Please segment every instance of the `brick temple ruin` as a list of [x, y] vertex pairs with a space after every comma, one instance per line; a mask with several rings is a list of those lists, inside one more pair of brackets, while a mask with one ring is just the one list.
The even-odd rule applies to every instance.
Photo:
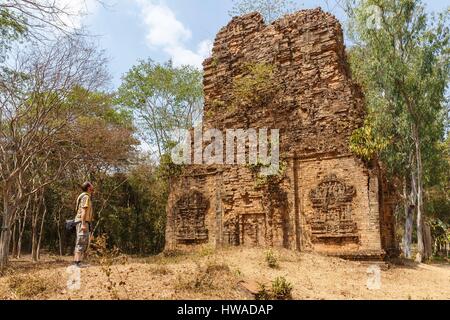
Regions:
[[[349, 138], [354, 130], [362, 126], [365, 118], [364, 100], [360, 89], [352, 80], [347, 62], [341, 25], [335, 17], [319, 9], [298, 11], [266, 26], [260, 14], [255, 13], [235, 18], [217, 34], [211, 57], [204, 62], [204, 128], [230, 129], [265, 128], [280, 128], [280, 155], [285, 168], [282, 176], [261, 185], [256, 184], [257, 173], [248, 166], [226, 165], [191, 165], [184, 168], [183, 173], [172, 181], [167, 212], [166, 249], [201, 244], [210, 244], [216, 246], [247, 246], [280, 247], [302, 251], [313, 251], [350, 258], [378, 259], [396, 250], [392, 201], [376, 163], [367, 164], [349, 152]], [[259, 103], [243, 103], [236, 108], [230, 108], [235, 80], [246, 76], [248, 70], [244, 67], [250, 63], [264, 63], [273, 67], [275, 73], [268, 98]]]

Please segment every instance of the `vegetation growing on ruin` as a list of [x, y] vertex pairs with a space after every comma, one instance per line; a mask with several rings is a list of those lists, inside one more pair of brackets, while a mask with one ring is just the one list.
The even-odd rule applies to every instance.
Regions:
[[287, 0], [233, 0], [233, 6], [229, 13], [230, 16], [239, 16], [251, 13], [256, 12], [260, 13], [263, 17], [265, 22], [268, 24], [288, 13], [294, 12], [298, 7], [293, 1]]
[[259, 161], [255, 164], [248, 164], [247, 166], [251, 171], [255, 179], [255, 189], [259, 189], [269, 185], [279, 184], [284, 178], [286, 174], [287, 166], [287, 161], [280, 161], [278, 167], [275, 172], [270, 172], [270, 174], [262, 174], [261, 171], [262, 169], [269, 170], [273, 170], [272, 165], [270, 164], [265, 164]]
[[267, 63], [254, 62], [248, 63], [243, 67], [243, 76], [236, 77], [233, 82], [232, 94], [233, 106], [259, 106], [269, 101], [273, 96], [276, 91], [276, 88], [274, 80], [276, 76], [276, 71], [273, 65]]

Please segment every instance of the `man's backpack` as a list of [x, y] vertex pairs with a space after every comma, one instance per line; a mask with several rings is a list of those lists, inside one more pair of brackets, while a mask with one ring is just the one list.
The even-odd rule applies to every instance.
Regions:
[[76, 227], [79, 222], [77, 222], [73, 219], [69, 220], [66, 220], [65, 225], [66, 231], [72, 232]]

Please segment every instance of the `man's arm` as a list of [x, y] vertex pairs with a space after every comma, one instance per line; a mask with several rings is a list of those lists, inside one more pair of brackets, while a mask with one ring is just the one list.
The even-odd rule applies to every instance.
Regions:
[[82, 226], [81, 227], [82, 230], [85, 231], [87, 230], [86, 217], [87, 213], [86, 215], [87, 208], [82, 208], [81, 221]]
[[88, 204], [89, 198], [88, 196], [84, 196], [82, 200], [82, 204], [81, 209], [82, 209], [81, 216], [81, 229], [82, 231], [86, 231], [87, 229], [87, 225], [86, 220], [88, 207], [89, 203]]

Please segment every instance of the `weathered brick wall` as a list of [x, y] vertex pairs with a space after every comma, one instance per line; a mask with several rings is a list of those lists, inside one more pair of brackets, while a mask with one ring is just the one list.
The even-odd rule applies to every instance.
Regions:
[[[315, 156], [319, 153], [329, 153], [340, 154], [348, 152], [347, 141], [354, 129], [361, 126], [364, 118], [364, 111], [362, 95], [350, 78], [345, 56], [342, 31], [340, 24], [333, 16], [318, 9], [301, 11], [265, 26], [261, 16], [257, 13], [235, 18], [217, 34], [212, 57], [205, 61], [205, 126], [219, 128], [271, 127], [281, 129], [281, 147], [285, 155], [296, 153], [303, 156]], [[249, 63], [266, 63], [274, 67], [276, 74], [269, 103], [262, 105], [254, 104], [232, 108], [233, 103], [232, 99], [233, 85], [236, 79], [245, 75], [245, 65]]]
[[[247, 166], [190, 166], [173, 182], [167, 210], [168, 215], [166, 240], [168, 248], [181, 245], [205, 243], [221, 245], [276, 246], [299, 250], [313, 250], [345, 256], [381, 256], [384, 248], [391, 246], [395, 239], [389, 236], [393, 221], [389, 207], [381, 204], [383, 189], [379, 182], [377, 170], [370, 168], [351, 154], [348, 148], [348, 139], [354, 130], [362, 125], [365, 113], [362, 95], [358, 87], [351, 80], [346, 60], [342, 30], [338, 21], [331, 15], [317, 9], [300, 11], [266, 26], [258, 13], [235, 18], [217, 34], [212, 56], [204, 62], [205, 110], [204, 128], [216, 128], [220, 130], [257, 128], [280, 129], [280, 146], [284, 169], [280, 175], [263, 184], [258, 184], [256, 173]], [[268, 98], [254, 103], [236, 101], [234, 94], [236, 80], [249, 75], [246, 66], [257, 63], [270, 65], [274, 71], [270, 86], [257, 94]]]

